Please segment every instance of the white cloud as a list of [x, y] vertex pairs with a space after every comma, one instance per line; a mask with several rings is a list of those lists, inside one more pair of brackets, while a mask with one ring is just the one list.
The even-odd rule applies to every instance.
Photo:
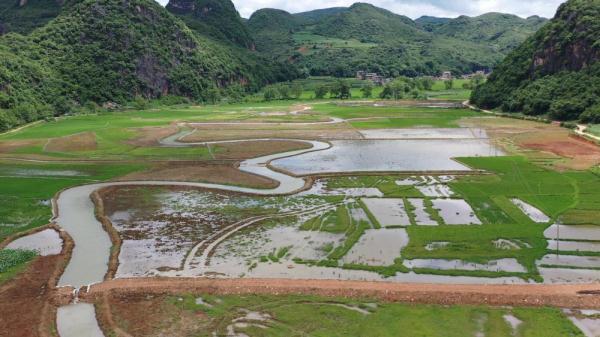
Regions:
[[[462, 15], [474, 16], [489, 12], [511, 13], [523, 17], [537, 15], [549, 18], [553, 16], [557, 8], [564, 0], [362, 0], [389, 10], [395, 13], [405, 15], [414, 19], [424, 15], [447, 17], [456, 17]], [[278, 0], [232, 0], [243, 17], [249, 17], [255, 10], [263, 8], [278, 8], [293, 13], [328, 7], [349, 6], [358, 0], [304, 0], [300, 1]], [[168, 0], [156, 0], [165, 6]]]

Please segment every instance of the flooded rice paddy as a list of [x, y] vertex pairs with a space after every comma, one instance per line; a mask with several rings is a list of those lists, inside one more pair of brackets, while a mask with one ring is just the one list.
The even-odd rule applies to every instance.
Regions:
[[479, 225], [482, 224], [469, 204], [465, 200], [459, 199], [434, 199], [431, 201], [433, 204], [433, 208], [437, 210], [440, 216], [443, 220], [445, 224], [450, 225], [475, 224]]
[[514, 204], [533, 221], [537, 223], [546, 223], [550, 221], [550, 218], [541, 211], [533, 206], [519, 199], [514, 198], [510, 200]]
[[493, 260], [486, 263], [474, 263], [461, 260], [428, 259], [422, 259], [404, 260], [403, 265], [412, 269], [417, 268], [424, 269], [447, 270], [458, 270], [479, 271], [500, 272], [525, 273], [526, 269], [515, 259], [511, 258], [504, 258], [506, 259]]
[[359, 131], [365, 139], [448, 139], [488, 139], [487, 132], [483, 129], [473, 128], [412, 128], [410, 129], [387, 129], [363, 130]]
[[36, 251], [39, 255], [44, 256], [61, 254], [63, 242], [58, 232], [53, 229], [47, 229], [36, 233], [16, 239], [6, 246], [7, 249], [19, 249]]
[[387, 198], [383, 199], [367, 198], [363, 198], [362, 201], [377, 220], [378, 223], [385, 227], [390, 226], [408, 226], [411, 224], [410, 219], [405, 209], [404, 199], [399, 199]]
[[405, 229], [395, 228], [390, 229], [372, 229], [366, 230], [357, 243], [347, 252], [342, 261], [349, 264], [362, 264], [372, 266], [386, 266], [394, 264], [394, 260], [400, 257], [401, 250], [408, 244], [409, 238]]
[[451, 159], [459, 157], [494, 156], [502, 155], [501, 151], [485, 139], [459, 139], [449, 142], [448, 140], [337, 140], [331, 141], [331, 148], [321, 151], [305, 153], [301, 155], [274, 160], [270, 163], [275, 168], [284, 170], [297, 175], [344, 172], [393, 172], [436, 171], [467, 171], [471, 169]]

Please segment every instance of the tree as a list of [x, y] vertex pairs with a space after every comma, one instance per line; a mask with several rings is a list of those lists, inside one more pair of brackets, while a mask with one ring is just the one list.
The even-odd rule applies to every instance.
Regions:
[[424, 90], [431, 90], [434, 83], [433, 79], [428, 77], [424, 77], [420, 79], [420, 81], [421, 85]]
[[445, 89], [448, 90], [453, 89], [454, 83], [453, 79], [449, 79], [449, 80], [444, 81]]
[[221, 93], [219, 89], [215, 87], [214, 87], [210, 89], [209, 89], [206, 94], [206, 101], [211, 104], [215, 104], [219, 102], [221, 99]]
[[278, 97], [279, 92], [278, 91], [275, 87], [271, 86], [269, 86], [265, 88], [263, 94], [263, 99], [266, 101], [271, 101], [277, 99]]
[[600, 124], [600, 104], [596, 104], [588, 108], [581, 114], [580, 118], [581, 122], [585, 123], [596, 124]]
[[327, 93], [329, 92], [329, 88], [327, 86], [323, 85], [318, 85], [315, 89], [315, 98], [320, 99], [324, 98]]
[[485, 81], [485, 76], [481, 74], [477, 74], [473, 76], [471, 80], [471, 84], [473, 88], [481, 84]]
[[363, 95], [363, 98], [371, 98], [372, 96], [373, 86], [371, 82], [368, 82], [362, 86], [361, 91]]
[[583, 112], [584, 108], [583, 104], [581, 102], [570, 99], [562, 99], [552, 103], [550, 106], [549, 113], [550, 117], [553, 119], [565, 121], [578, 119], [579, 115]]
[[340, 88], [339, 97], [341, 99], [347, 99], [351, 97], [351, 93], [350, 90], [351, 88], [349, 84], [346, 80], [340, 80], [339, 83], [339, 90]]
[[138, 96], [135, 96], [133, 104], [135, 109], [140, 110], [144, 110], [148, 108], [148, 101], [141, 96], [137, 95]]
[[286, 100], [290, 98], [290, 88], [286, 85], [283, 84], [278, 86], [279, 97], [282, 99]]
[[296, 99], [300, 98], [301, 94], [302, 96], [303, 89], [302, 85], [298, 83], [296, 83], [292, 85], [291, 90], [291, 96]]
[[329, 90], [330, 98], [337, 98], [339, 97], [341, 88], [340, 87], [339, 82], [336, 82], [332, 84]]

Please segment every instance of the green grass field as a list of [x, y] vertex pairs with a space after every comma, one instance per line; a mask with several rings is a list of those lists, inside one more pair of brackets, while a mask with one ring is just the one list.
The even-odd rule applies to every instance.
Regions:
[[590, 125], [587, 130], [589, 132], [594, 135], [599, 136], [600, 136], [600, 125], [598, 124], [594, 125]]
[[0, 242], [9, 235], [47, 224], [52, 215], [50, 200], [56, 193], [64, 188], [106, 180], [146, 168], [144, 164], [102, 164], [82, 163], [78, 164], [66, 163], [52, 163], [12, 162], [0, 161]]
[[[583, 336], [578, 330], [559, 309], [541, 308], [497, 308], [473, 306], [451, 306], [417, 305], [394, 303], [385, 303], [370, 299], [358, 300], [291, 295], [287, 296], [246, 295], [232, 296], [202, 296], [202, 300], [210, 305], [196, 304], [196, 296], [188, 295], [179, 298], [168, 298], [163, 305], [166, 308], [174, 308], [201, 318], [205, 331], [200, 334], [208, 337], [213, 330], [218, 334], [225, 334], [227, 327], [234, 320], [245, 316], [243, 309], [262, 314], [266, 314], [270, 317], [259, 323], [264, 327], [258, 327], [251, 324], [244, 327], [238, 327], [235, 331], [254, 336], [331, 336], [415, 337], [460, 337], [482, 335], [494, 337], [524, 336], [531, 337], [548, 337]], [[504, 320], [503, 315], [512, 315], [523, 322], [516, 331]]]

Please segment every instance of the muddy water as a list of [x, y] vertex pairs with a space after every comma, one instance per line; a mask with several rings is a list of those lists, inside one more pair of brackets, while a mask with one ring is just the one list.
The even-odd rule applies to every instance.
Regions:
[[403, 199], [398, 199], [388, 198], [384, 199], [370, 198], [363, 198], [362, 200], [369, 210], [377, 220], [381, 226], [408, 226], [411, 224], [410, 219], [405, 209], [404, 203]]
[[439, 224], [431, 218], [430, 215], [427, 211], [424, 203], [424, 199], [416, 198], [408, 198], [409, 202], [413, 208], [413, 212], [415, 217], [415, 221], [417, 225], [434, 226]]
[[33, 250], [42, 256], [55, 255], [60, 254], [62, 247], [62, 240], [59, 235], [58, 232], [52, 229], [47, 229], [40, 232], [23, 237], [13, 241], [5, 247], [8, 249], [18, 249]]
[[542, 211], [531, 205], [519, 199], [514, 198], [510, 200], [514, 204], [533, 221], [537, 223], [546, 223], [550, 221], [550, 218], [543, 213]]
[[268, 177], [280, 182], [275, 189], [258, 189], [216, 184], [181, 182], [155, 181], [111, 182], [79, 186], [62, 191], [57, 201], [58, 214], [54, 221], [69, 233], [75, 241], [75, 245], [71, 259], [59, 281], [59, 286], [72, 286], [77, 288], [102, 281], [108, 269], [108, 265], [111, 243], [109, 236], [95, 217], [94, 206], [89, 197], [95, 191], [101, 188], [111, 186], [137, 185], [160, 186], [186, 186], [239, 192], [260, 195], [269, 195], [288, 194], [303, 188], [305, 184], [304, 179], [290, 176], [270, 170], [265, 163], [275, 158], [300, 154], [309, 151], [315, 151], [328, 148], [330, 144], [314, 141], [307, 141], [314, 147], [310, 149], [293, 151], [246, 160], [240, 164], [240, 170]]
[[405, 229], [394, 228], [392, 229], [374, 229], [366, 230], [359, 240], [348, 252], [342, 259], [344, 263], [357, 264], [362, 264], [374, 266], [388, 266], [394, 264], [394, 260], [400, 257], [401, 251], [409, 242], [409, 238]]
[[478, 219], [470, 205], [465, 200], [459, 199], [433, 199], [432, 202], [434, 208], [438, 210], [439, 215], [443, 219], [445, 224], [452, 225], [457, 225], [482, 224], [480, 220]]
[[441, 270], [458, 270], [479, 271], [502, 272], [507, 272], [524, 273], [527, 271], [515, 258], [503, 258], [505, 259], [494, 260], [487, 263], [474, 263], [461, 260], [428, 259], [422, 259], [404, 260], [403, 264], [408, 268], [421, 268]]
[[413, 171], [467, 171], [471, 169], [451, 159], [458, 157], [495, 156], [503, 153], [486, 140], [478, 139], [457, 139], [452, 141], [444, 140], [337, 140], [331, 142], [333, 146], [326, 150], [318, 152], [311, 152], [296, 156], [279, 159], [272, 162], [272, 166], [300, 175], [323, 173], [348, 172], [383, 172], [396, 171], [400, 172]]
[[409, 129], [387, 129], [365, 130], [358, 131], [367, 139], [479, 139], [487, 139], [488, 137], [485, 130], [476, 128], [413, 128]]
[[57, 309], [57, 329], [60, 337], [104, 337], [96, 319], [95, 309], [92, 304], [84, 303], [78, 303], [60, 307]]
[[600, 226], [586, 225], [562, 225], [554, 224], [546, 229], [544, 232], [544, 236], [549, 239], [570, 240], [581, 240], [600, 241]]

